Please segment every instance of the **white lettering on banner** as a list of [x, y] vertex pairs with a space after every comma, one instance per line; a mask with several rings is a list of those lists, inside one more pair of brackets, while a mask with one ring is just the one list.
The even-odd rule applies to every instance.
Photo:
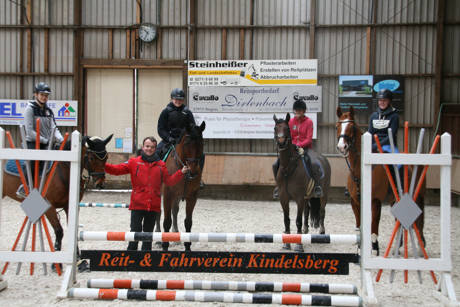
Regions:
[[[49, 100], [46, 105], [53, 111], [57, 126], [77, 126], [78, 106], [78, 102], [73, 100]], [[24, 118], [24, 112], [30, 100], [20, 100], [0, 99], [0, 124], [5, 125], [18, 125], [23, 124]]]
[[[193, 113], [197, 124], [201, 124], [202, 120], [206, 122], [206, 128], [203, 133], [203, 138], [214, 139], [272, 139], [274, 136], [274, 126], [273, 113]], [[313, 122], [314, 131], [313, 138], [316, 139], [317, 115], [316, 113], [305, 113]], [[279, 118], [285, 118], [286, 113], [278, 113], [275, 115]], [[290, 114], [292, 118], [294, 115]]]
[[202, 87], [189, 87], [189, 107], [192, 112], [200, 112], [204, 113], [215, 112], [228, 112], [235, 113], [240, 112], [244, 113], [251, 112], [269, 113], [286, 112], [291, 112], [293, 103], [297, 99], [302, 99], [306, 102], [307, 108], [307, 112], [322, 112], [322, 90], [321, 86], [311, 85], [297, 85], [293, 86], [277, 86], [255, 87], [224, 87], [214, 86]]

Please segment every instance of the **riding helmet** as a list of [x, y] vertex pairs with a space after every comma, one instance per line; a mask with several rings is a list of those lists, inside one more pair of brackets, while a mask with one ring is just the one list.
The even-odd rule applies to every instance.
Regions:
[[393, 96], [392, 92], [390, 90], [386, 89], [382, 89], [377, 93], [376, 98], [379, 99], [388, 99], [392, 100]]
[[300, 99], [299, 100], [295, 100], [294, 104], [293, 105], [293, 110], [300, 110], [298, 109], [306, 111], [306, 102], [305, 104], [304, 100]]
[[183, 90], [179, 88], [174, 88], [171, 92], [171, 99], [177, 99], [184, 100], [185, 98], [185, 94]]
[[34, 88], [34, 93], [43, 93], [50, 94], [51, 92], [50, 86], [46, 83], [44, 82], [40, 82], [36, 84]]

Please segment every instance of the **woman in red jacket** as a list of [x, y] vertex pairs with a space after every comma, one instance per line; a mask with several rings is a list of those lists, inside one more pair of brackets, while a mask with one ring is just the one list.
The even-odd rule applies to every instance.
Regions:
[[[175, 185], [183, 178], [183, 174], [190, 170], [187, 165], [170, 176], [165, 164], [155, 153], [157, 142], [154, 137], [146, 137], [143, 141], [141, 156], [131, 158], [126, 162], [116, 165], [106, 163], [105, 170], [108, 173], [114, 175], [121, 175], [130, 174], [132, 186], [132, 190], [129, 209], [131, 213], [130, 227], [132, 232], [152, 232], [154, 227], [156, 215], [161, 212], [161, 187], [163, 182], [169, 186]], [[142, 250], [152, 250], [152, 242], [143, 241], [142, 246]], [[127, 250], [137, 250], [138, 242], [134, 241], [129, 243]]]
[[[313, 192], [313, 197], [322, 197], [322, 189], [319, 180], [318, 175], [312, 170], [311, 159], [308, 153], [312, 146], [313, 130], [313, 121], [305, 115], [306, 109], [306, 103], [302, 100], [296, 100], [293, 105], [294, 117], [289, 120], [289, 125], [292, 143], [297, 146], [297, 151], [304, 159], [308, 172], [313, 178], [315, 185]], [[273, 170], [275, 178], [279, 168], [279, 157], [273, 166]], [[274, 191], [274, 198], [278, 198], [277, 186]]]

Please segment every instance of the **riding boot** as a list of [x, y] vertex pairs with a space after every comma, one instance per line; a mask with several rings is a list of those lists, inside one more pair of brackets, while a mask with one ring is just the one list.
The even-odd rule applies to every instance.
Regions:
[[[276, 182], [276, 179], [279, 167], [279, 157], [274, 164], [273, 163], [272, 168], [275, 180]], [[279, 199], [278, 186], [275, 186], [273, 193], [273, 199]]]
[[315, 185], [313, 189], [313, 195], [315, 198], [319, 198], [323, 196], [323, 193], [321, 185], [320, 186], [319, 174], [313, 171], [313, 168], [311, 162], [311, 158], [306, 153], [305, 158], [307, 169], [310, 175], [314, 181], [315, 183]]

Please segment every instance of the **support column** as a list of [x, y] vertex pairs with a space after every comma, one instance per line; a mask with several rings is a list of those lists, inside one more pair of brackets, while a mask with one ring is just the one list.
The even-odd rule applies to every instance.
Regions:
[[435, 72], [435, 93], [433, 111], [433, 120], [432, 122], [434, 126], [437, 120], [440, 109], [441, 100], [442, 84], [442, 77], [443, 55], [443, 50], [444, 28], [445, 4], [445, 0], [438, 0], [437, 23], [436, 39]]

